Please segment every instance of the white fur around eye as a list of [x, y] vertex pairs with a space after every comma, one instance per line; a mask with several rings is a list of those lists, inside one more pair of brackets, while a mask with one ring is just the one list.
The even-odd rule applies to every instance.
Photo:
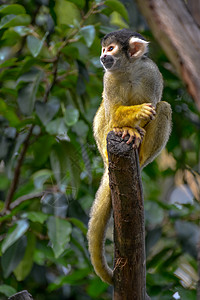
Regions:
[[[110, 55], [114, 55], [118, 52], [119, 48], [120, 47], [116, 44], [110, 44], [108, 47], [104, 48], [102, 48], [102, 54], [103, 54], [106, 55], [104, 54]], [[109, 49], [112, 45], [113, 46], [113, 50], [109, 51]], [[104, 50], [105, 48], [105, 52]]]
[[[113, 44], [114, 48], [112, 51], [108, 51], [111, 53], [109, 54], [115, 55], [118, 51], [119, 48], [118, 45], [114, 45]], [[108, 48], [109, 50], [109, 47]]]

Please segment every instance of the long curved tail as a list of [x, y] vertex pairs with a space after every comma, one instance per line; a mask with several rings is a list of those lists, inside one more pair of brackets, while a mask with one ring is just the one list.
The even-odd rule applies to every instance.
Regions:
[[111, 194], [109, 186], [108, 170], [107, 167], [102, 178], [100, 186], [96, 194], [95, 200], [90, 213], [90, 218], [88, 231], [88, 235], [89, 250], [91, 258], [91, 261], [94, 267], [96, 274], [104, 281], [112, 285], [112, 279], [113, 273], [107, 264], [104, 252], [105, 235], [108, 222], [110, 218], [111, 214]]

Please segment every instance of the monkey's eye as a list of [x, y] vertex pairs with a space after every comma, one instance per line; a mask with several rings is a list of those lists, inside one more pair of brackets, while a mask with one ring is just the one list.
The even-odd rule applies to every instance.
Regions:
[[114, 48], [114, 46], [110, 46], [108, 49], [108, 51], [112, 51]]

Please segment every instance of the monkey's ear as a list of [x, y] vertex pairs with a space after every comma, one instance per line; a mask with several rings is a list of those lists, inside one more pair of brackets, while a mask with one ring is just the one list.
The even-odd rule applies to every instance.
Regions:
[[130, 38], [129, 43], [129, 51], [130, 57], [134, 57], [137, 58], [141, 57], [143, 55], [148, 52], [148, 42], [139, 38], [133, 36], [133, 37]]

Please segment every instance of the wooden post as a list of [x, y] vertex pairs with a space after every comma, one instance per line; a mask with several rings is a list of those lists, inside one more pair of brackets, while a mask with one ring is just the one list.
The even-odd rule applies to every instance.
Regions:
[[24, 291], [19, 292], [8, 298], [8, 300], [33, 300], [32, 295], [31, 297], [31, 293], [30, 295], [27, 290], [22, 290]]
[[109, 179], [111, 191], [114, 220], [114, 238], [115, 252], [114, 275], [114, 291], [113, 300], [143, 300], [150, 299], [146, 294], [146, 275], [145, 252], [145, 239], [144, 216], [144, 212], [142, 186], [140, 172], [137, 149], [133, 149], [132, 145], [125, 144], [128, 138], [123, 140], [122, 138], [115, 135], [114, 132], [109, 132], [107, 139], [107, 145], [109, 164]]

